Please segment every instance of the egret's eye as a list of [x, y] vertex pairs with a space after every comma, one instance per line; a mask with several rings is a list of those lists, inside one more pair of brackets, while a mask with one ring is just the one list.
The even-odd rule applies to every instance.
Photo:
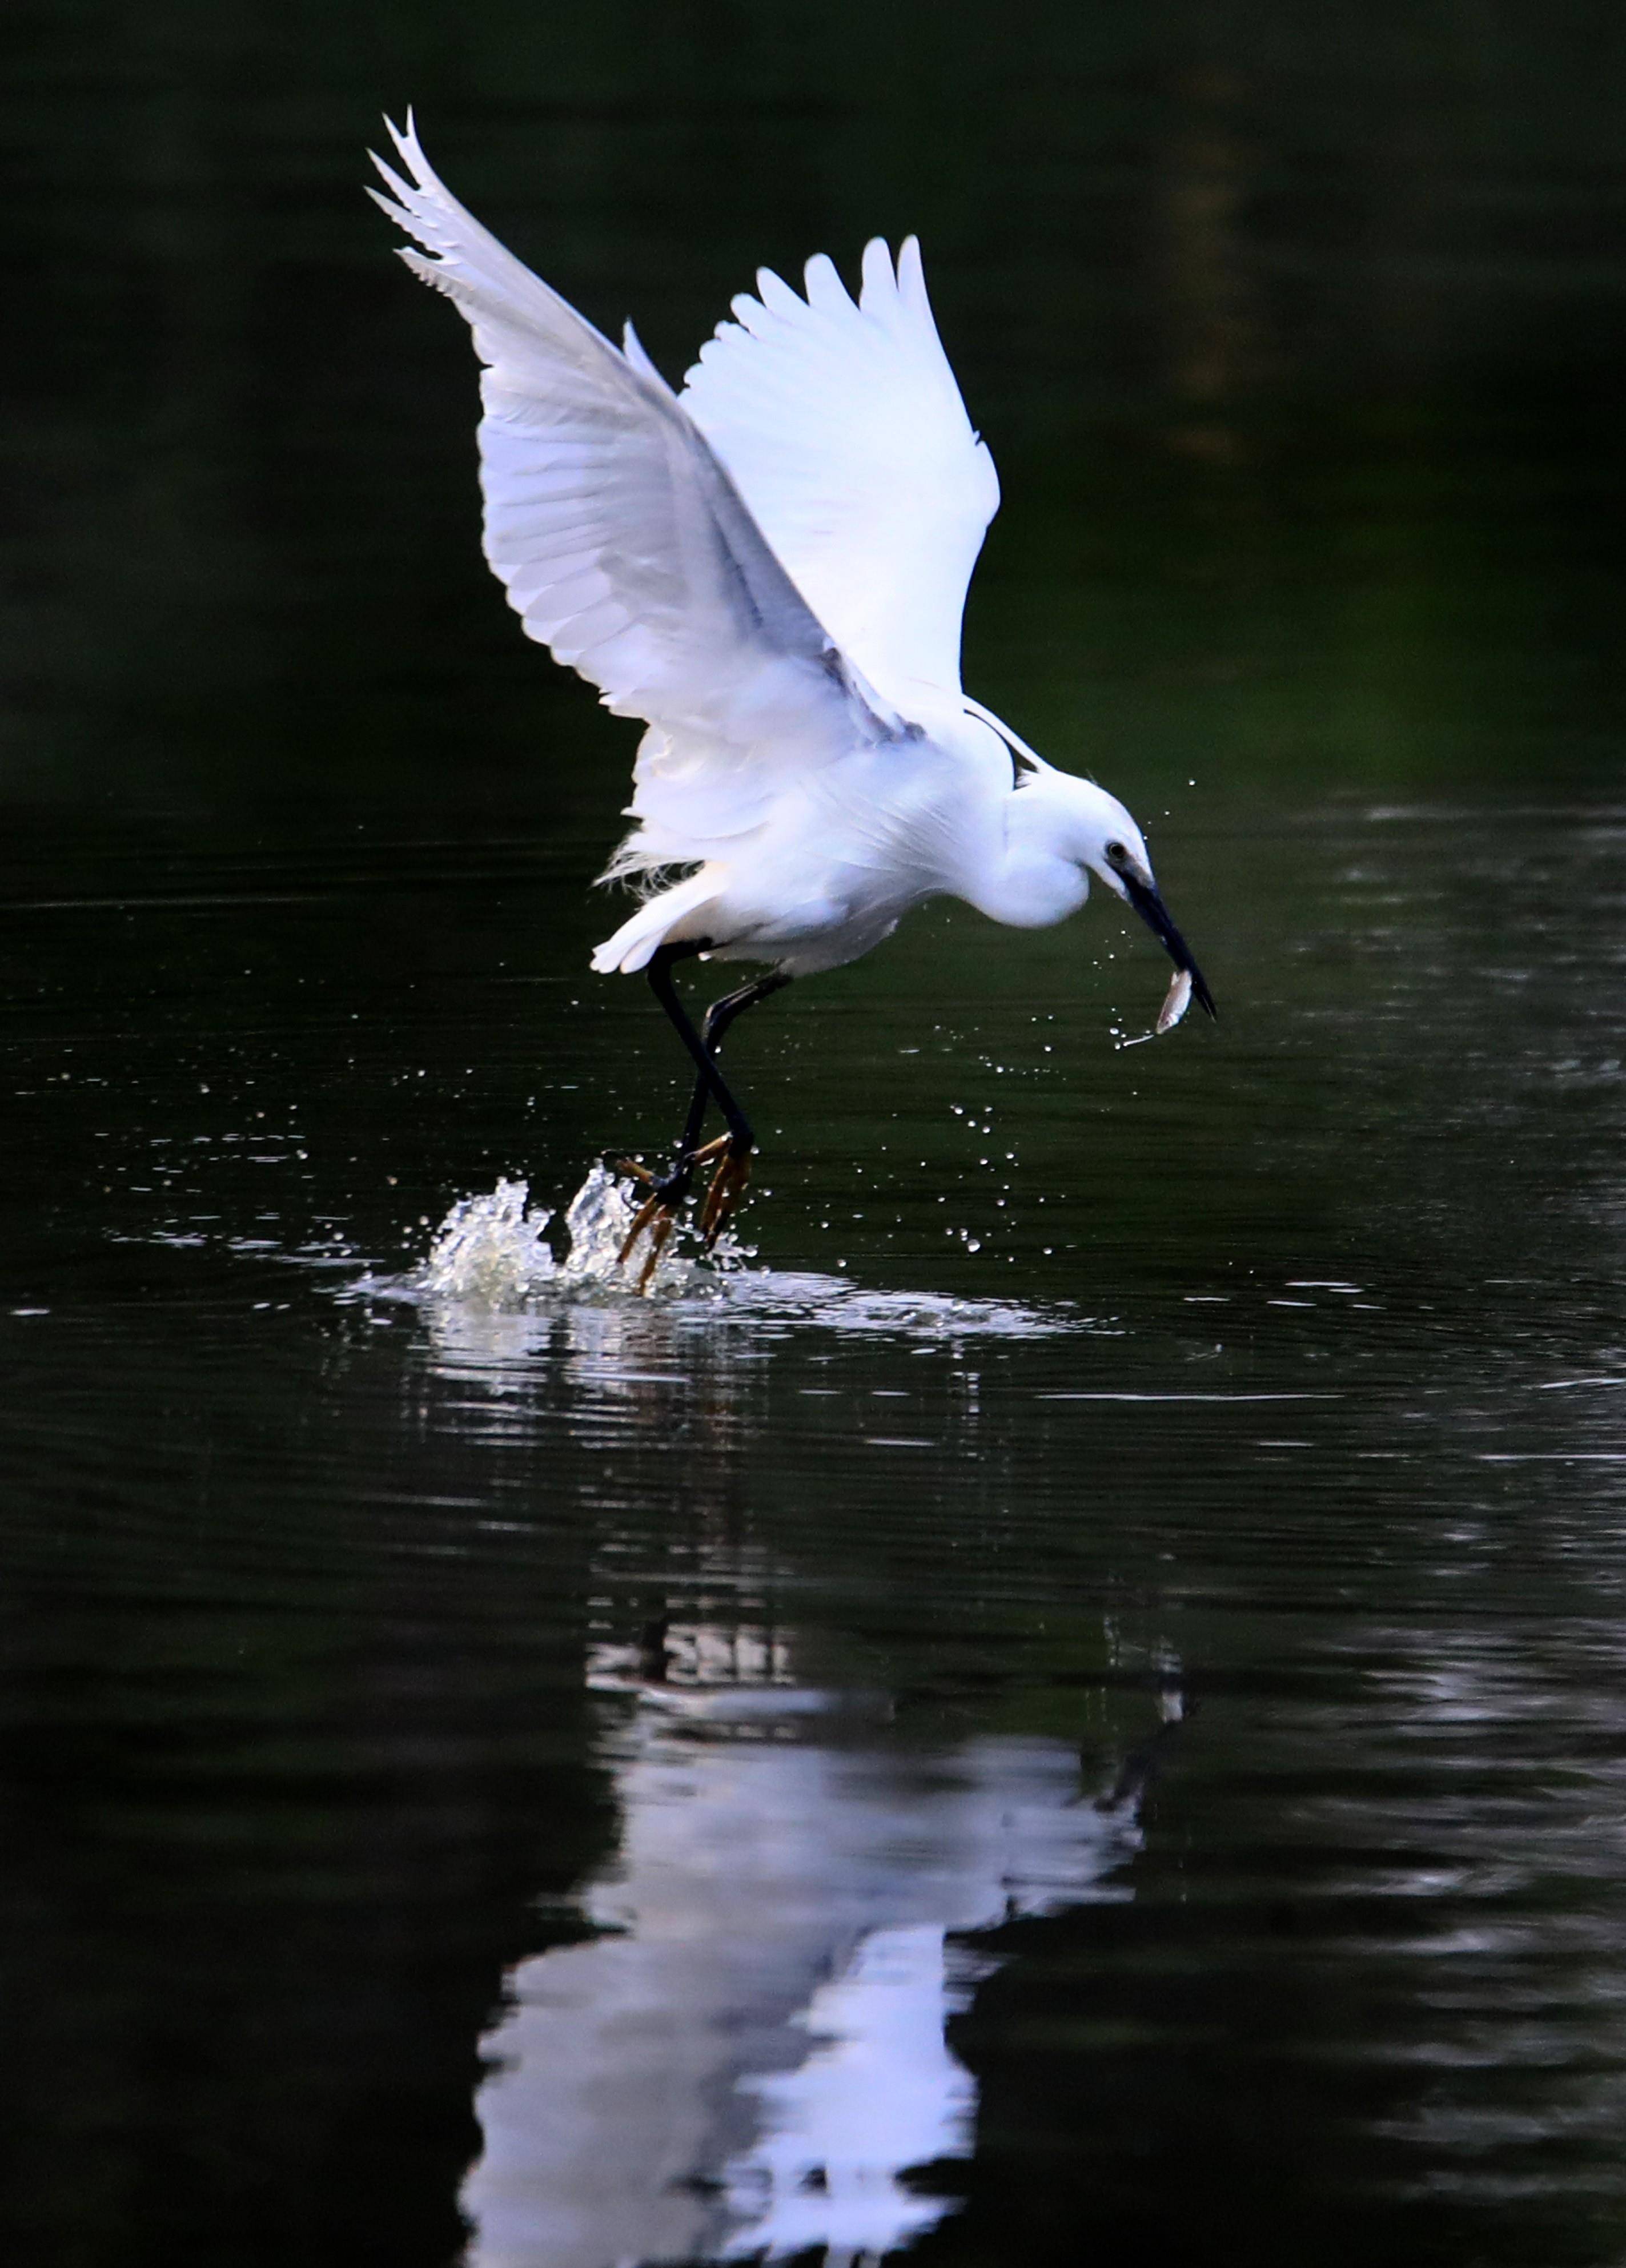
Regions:
[[1114, 841], [1107, 843], [1105, 847], [1105, 857], [1110, 863], [1116, 865], [1125, 863], [1129, 856], [1127, 848], [1121, 842]]

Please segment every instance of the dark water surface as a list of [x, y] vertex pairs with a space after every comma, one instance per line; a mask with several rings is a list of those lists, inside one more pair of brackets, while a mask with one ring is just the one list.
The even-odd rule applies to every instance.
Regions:
[[[26, 210], [39, 353], [5, 379], [13, 484], [0, 784], [0, 2245], [18, 2264], [537, 2268], [734, 2258], [1420, 2264], [1604, 2268], [1626, 2257], [1626, 1327], [1622, 1313], [1626, 733], [1607, 358], [1621, 326], [1612, 17], [1462, 10], [1419, 28], [1273, 7], [1243, 26], [1038, 12], [1021, 52], [973, 9], [887, 19], [884, 94], [839, 67], [865, 26], [789, 10], [678, 33], [636, 9], [558, 33], [493, 5], [461, 18], [34, 11], [0, 123]], [[447, 170], [606, 320], [632, 306], [672, 366], [753, 263], [914, 221], [1009, 490], [969, 630], [972, 688], [1136, 809], [1223, 1015], [1145, 1046], [1167, 965], [1105, 908], [1041, 936], [933, 909], [868, 961], [772, 1002], [730, 1043], [765, 1142], [740, 1273], [648, 1302], [602, 1287], [504, 1304], [425, 1292], [421, 1268], [448, 1206], [515, 1176], [558, 1211], [606, 1145], [660, 1143], [682, 1108], [679, 1058], [639, 985], [588, 973], [631, 738], [519, 638], [477, 558], [467, 354], [453, 318], [395, 274], [352, 185], [380, 105], [442, 112]]]
[[482, 841], [9, 860], [4, 1725], [11, 2227], [55, 2258], [449, 2258], [467, 2213], [477, 2262], [711, 2257], [729, 2241], [902, 2241], [952, 2259], [1064, 2258], [1083, 2230], [1224, 2259], [1239, 2221], [1260, 2257], [1605, 2260], [1621, 2230], [1622, 1593], [1626, 1349], [1618, 1314], [1619, 907], [1626, 814], [1600, 801], [1388, 806], [1348, 799], [1179, 841], [1226, 1022], [1117, 1051], [1106, 1002], [1149, 1015], [1163, 983], [1149, 947], [1092, 970], [1083, 931], [999, 940], [970, 917], [928, 917], [876, 961], [765, 1012], [735, 1052], [771, 1135], [750, 1271], [722, 1299], [547, 1298], [523, 1314], [355, 1291], [421, 1258], [448, 1197], [517, 1169], [557, 1203], [605, 1131], [658, 1132], [679, 1098], [671, 1050], [634, 989], [570, 979], [582, 893], [522, 845]]

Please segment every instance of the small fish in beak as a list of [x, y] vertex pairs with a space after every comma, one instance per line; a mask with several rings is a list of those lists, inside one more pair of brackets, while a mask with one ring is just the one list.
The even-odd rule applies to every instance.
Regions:
[[1149, 873], [1123, 843], [1108, 843], [1105, 855], [1128, 902], [1153, 932], [1174, 962], [1176, 973], [1156, 1027], [1160, 1035], [1179, 1023], [1194, 996], [1210, 1019], [1216, 1019], [1217, 1012], [1211, 994], [1192, 953], [1171, 917]]
[[1157, 1020], [1156, 1033], [1157, 1036], [1164, 1035], [1179, 1023], [1190, 1005], [1193, 989], [1192, 973], [1187, 969], [1176, 969]]

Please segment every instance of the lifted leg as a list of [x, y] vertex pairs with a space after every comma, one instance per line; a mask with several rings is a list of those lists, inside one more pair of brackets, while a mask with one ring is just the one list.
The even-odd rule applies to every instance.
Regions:
[[[696, 1064], [697, 1081], [671, 1173], [658, 1179], [633, 1160], [617, 1160], [617, 1169], [633, 1174], [650, 1191], [625, 1240], [620, 1257], [625, 1265], [640, 1238], [647, 1235], [649, 1248], [639, 1278], [639, 1290], [646, 1287], [675, 1225], [677, 1211], [689, 1194], [698, 1168], [716, 1160], [716, 1169], [702, 1207], [699, 1226], [705, 1248], [713, 1246], [747, 1185], [755, 1137], [743, 1110], [723, 1079], [716, 1058], [723, 1035], [738, 1015], [791, 981], [777, 971], [747, 984], [715, 1002], [706, 1013], [703, 1032], [697, 1031], [676, 990], [671, 974], [673, 963], [706, 949], [702, 945], [660, 947], [648, 966], [650, 986]], [[728, 1132], [703, 1148], [697, 1147], [708, 1105], [714, 1101], [725, 1120]]]

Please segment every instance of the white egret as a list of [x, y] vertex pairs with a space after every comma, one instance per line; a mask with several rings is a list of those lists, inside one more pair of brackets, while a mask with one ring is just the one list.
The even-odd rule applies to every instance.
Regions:
[[[1008, 925], [1047, 926], [1083, 906], [1093, 875], [1147, 920], [1178, 971], [1159, 1028], [1176, 1020], [1193, 992], [1211, 1017], [1213, 998], [1157, 891], [1142, 832], [1126, 808], [1097, 784], [1052, 767], [960, 687], [959, 647], [965, 588], [1000, 494], [990, 453], [972, 428], [927, 299], [917, 239], [867, 245], [856, 303], [823, 254], [807, 263], [804, 298], [765, 269], [673, 393], [627, 325], [619, 350], [509, 253], [451, 196], [428, 165], [410, 118], [389, 133], [410, 180], [375, 157], [390, 195], [370, 194], [420, 247], [400, 255], [466, 316], [484, 372], [479, 438], [486, 556], [529, 635], [596, 686], [611, 712], [645, 720], [629, 814], [637, 822], [602, 878], [635, 881], [641, 902], [592, 957], [598, 971], [644, 972], [695, 1063], [698, 1081], [672, 1168], [661, 1178], [628, 1163], [649, 1189], [627, 1248], [649, 1232], [646, 1278], [702, 1163], [716, 1161], [699, 1227], [713, 1241], [745, 1183], [754, 1136], [716, 1061], [722, 1035], [737, 1014], [795, 977], [831, 969], [866, 954], [922, 900], [950, 894]], [[673, 966], [691, 956], [765, 963], [767, 971], [714, 1004], [698, 1030], [676, 992]], [[698, 1145], [711, 1101], [728, 1130]]]

